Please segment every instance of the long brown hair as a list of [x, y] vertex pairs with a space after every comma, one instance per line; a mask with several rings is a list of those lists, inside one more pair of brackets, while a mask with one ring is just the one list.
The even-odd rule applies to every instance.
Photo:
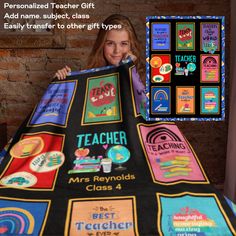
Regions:
[[[114, 14], [105, 19], [103, 23], [106, 25], [120, 25], [121, 29], [125, 29], [128, 33], [130, 42], [130, 46], [132, 54], [137, 58], [134, 63], [136, 66], [139, 73], [141, 77], [142, 82], [145, 83], [144, 78], [144, 66], [140, 56], [141, 47], [134, 28], [132, 24], [129, 19], [125, 16], [118, 14]], [[90, 68], [94, 68], [98, 67], [107, 66], [108, 64], [104, 56], [103, 48], [105, 43], [108, 30], [106, 30], [102, 28], [101, 27], [98, 33], [97, 38], [90, 54], [88, 58], [87, 67]]]

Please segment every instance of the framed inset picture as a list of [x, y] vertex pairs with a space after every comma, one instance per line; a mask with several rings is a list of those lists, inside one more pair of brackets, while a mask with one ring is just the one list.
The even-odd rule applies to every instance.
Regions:
[[171, 95], [171, 88], [167, 86], [162, 86], [164, 87], [158, 86], [154, 86], [156, 87], [152, 87], [151, 94], [151, 101], [152, 105], [151, 110], [152, 114], [170, 114], [171, 109], [170, 105]]
[[176, 25], [176, 47], [177, 51], [194, 51], [195, 49], [195, 23], [193, 22], [177, 22]]
[[176, 114], [194, 114], [195, 112], [195, 87], [176, 87]]
[[[147, 94], [146, 105], [146, 120], [151, 121], [221, 121], [225, 119], [225, 21], [225, 17], [221, 16], [148, 16], [146, 19], [146, 90]], [[160, 101], [159, 94], [163, 95]]]
[[153, 51], [171, 50], [171, 25], [169, 22], [163, 23], [153, 23], [152, 26], [152, 46], [151, 45]]
[[214, 114], [218, 114], [220, 109], [219, 108], [219, 99], [220, 101], [219, 92], [219, 87], [202, 86], [201, 89], [201, 114], [210, 114], [208, 115]]

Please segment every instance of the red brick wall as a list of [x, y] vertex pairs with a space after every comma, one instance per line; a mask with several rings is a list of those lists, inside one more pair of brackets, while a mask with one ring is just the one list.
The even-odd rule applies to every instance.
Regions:
[[[85, 66], [86, 60], [96, 36], [97, 30], [87, 31], [66, 30], [66, 49], [0, 49], [0, 123], [6, 122], [8, 138], [12, 136], [18, 127], [40, 98], [55, 71], [66, 64], [70, 66], [75, 70]], [[129, 17], [135, 26], [138, 36], [142, 42], [143, 50], [143, 57], [145, 54], [145, 17], [152, 15], [222, 15], [226, 16], [226, 53], [229, 53], [230, 17], [230, 0], [224, 0], [219, 1], [211, 0], [122, 0], [118, 1], [110, 0], [94, 0], [96, 10], [88, 10], [84, 13], [89, 13], [91, 17], [91, 22], [100, 22], [112, 13], [120, 13]], [[227, 121], [214, 123], [210, 122], [197, 122], [193, 123], [189, 122], [177, 123], [190, 142], [193, 146], [208, 174], [211, 180], [218, 185], [223, 184], [226, 153], [227, 131]], [[228, 101], [229, 79], [229, 58], [227, 55], [226, 60], [226, 102]], [[226, 119], [228, 119], [228, 109], [226, 109]], [[70, 3], [78, 3], [74, 0], [69, 0]]]

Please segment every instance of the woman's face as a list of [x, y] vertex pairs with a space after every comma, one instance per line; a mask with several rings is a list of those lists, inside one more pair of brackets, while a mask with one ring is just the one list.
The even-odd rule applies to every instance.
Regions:
[[119, 65], [120, 61], [125, 58], [130, 51], [130, 41], [128, 32], [126, 30], [122, 29], [123, 30], [112, 30], [108, 31], [107, 36], [105, 41], [103, 50], [105, 58], [110, 65], [115, 65], [115, 66]]

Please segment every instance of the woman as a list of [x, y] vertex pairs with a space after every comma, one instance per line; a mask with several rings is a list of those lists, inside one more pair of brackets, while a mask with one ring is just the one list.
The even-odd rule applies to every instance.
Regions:
[[[109, 25], [116, 25], [120, 28], [117, 29], [107, 30], [100, 28], [98, 35], [92, 50], [88, 58], [87, 67], [86, 69], [101, 67], [111, 65], [118, 66], [121, 62], [123, 60], [130, 56], [136, 66], [142, 81], [145, 85], [145, 77], [144, 64], [141, 59], [140, 54], [140, 44], [132, 24], [128, 18], [122, 15], [115, 14], [108, 17], [102, 24]], [[57, 71], [55, 75], [59, 80], [65, 79], [67, 75], [71, 72], [71, 68], [67, 66], [62, 69]]]

